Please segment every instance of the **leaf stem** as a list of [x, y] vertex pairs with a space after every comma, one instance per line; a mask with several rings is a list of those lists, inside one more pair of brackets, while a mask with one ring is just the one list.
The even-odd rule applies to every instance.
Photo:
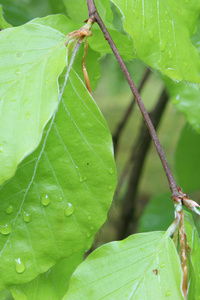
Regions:
[[92, 22], [96, 21], [101, 29], [103, 33], [105, 38], [108, 42], [121, 68], [135, 98], [142, 114], [146, 124], [148, 128], [156, 149], [161, 161], [168, 180], [170, 189], [172, 194], [172, 198], [176, 199], [177, 198], [179, 197], [177, 185], [170, 169], [168, 163], [161, 145], [153, 125], [145, 107], [132, 79], [120, 55], [118, 50], [115, 45], [108, 31], [100, 17], [98, 13], [95, 5], [94, 0], [87, 0], [88, 10], [89, 14], [89, 18], [93, 21]]

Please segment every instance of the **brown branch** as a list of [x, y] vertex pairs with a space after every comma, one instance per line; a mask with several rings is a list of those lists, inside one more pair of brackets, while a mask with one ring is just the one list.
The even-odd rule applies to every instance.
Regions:
[[[127, 123], [128, 120], [130, 116], [135, 103], [135, 98], [133, 98], [127, 109], [124, 114], [121, 121], [120, 122], [114, 134], [113, 135], [113, 142], [115, 157], [117, 152], [118, 146], [118, 142], [120, 138], [122, 131]], [[140, 93], [144, 85], [149, 77], [149, 76], [151, 72], [149, 68], [147, 68], [144, 73], [143, 77], [138, 88], [138, 92]]]
[[[139, 219], [140, 215], [138, 215], [136, 207], [137, 205], [136, 200], [139, 182], [142, 172], [145, 161], [151, 142], [151, 137], [148, 131], [146, 126], [143, 124], [137, 141], [140, 141], [139, 146], [137, 146], [137, 149], [134, 149], [134, 155], [131, 155], [131, 164], [134, 157], [134, 164], [132, 168], [127, 189], [124, 197], [122, 211], [121, 209], [121, 214], [119, 222], [118, 237], [119, 240], [125, 238], [130, 234], [136, 231], [137, 223]], [[158, 126], [164, 111], [167, 103], [168, 97], [165, 90], [163, 90], [158, 101], [158, 102], [153, 110], [150, 114], [151, 115], [151, 119], [156, 129]]]
[[173, 199], [178, 199], [179, 197], [178, 191], [177, 189], [177, 185], [172, 174], [160, 143], [153, 125], [148, 114], [139, 94], [126, 67], [109, 33], [99, 15], [96, 9], [95, 5], [94, 0], [87, 0], [88, 9], [89, 13], [89, 18], [90, 18], [92, 22], [96, 21], [101, 29], [103, 33], [105, 38], [108, 42], [121, 68], [124, 74], [133, 94], [137, 102], [144, 119], [147, 126], [149, 130], [150, 134], [162, 163], [164, 169], [169, 183], [169, 186], [171, 190]]

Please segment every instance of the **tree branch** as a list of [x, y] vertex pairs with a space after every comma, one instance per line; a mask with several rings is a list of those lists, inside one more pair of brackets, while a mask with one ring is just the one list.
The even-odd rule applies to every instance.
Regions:
[[101, 29], [103, 33], [105, 38], [108, 42], [121, 68], [124, 74], [133, 94], [137, 102], [144, 119], [147, 126], [149, 130], [150, 134], [162, 163], [164, 169], [169, 183], [170, 191], [171, 189], [173, 199], [178, 199], [179, 195], [176, 182], [175, 181], [169, 166], [163, 150], [160, 143], [153, 125], [148, 114], [139, 94], [126, 67], [109, 33], [99, 15], [96, 9], [95, 5], [94, 0], [87, 0], [88, 9], [89, 13], [89, 17], [92, 21], [92, 22], [96, 21]]
[[[116, 155], [118, 147], [118, 142], [120, 138], [122, 131], [124, 128], [130, 116], [135, 103], [135, 98], [133, 98], [127, 109], [124, 114], [121, 121], [118, 126], [113, 136], [113, 143], [115, 156], [116, 158]], [[151, 72], [149, 68], [147, 68], [144, 73], [143, 77], [138, 88], [138, 92], [140, 93], [144, 85], [149, 77], [149, 76]]]
[[[118, 239], [123, 239], [132, 233], [136, 231], [137, 224], [140, 216], [137, 212], [136, 205], [137, 205], [136, 200], [139, 182], [144, 164], [146, 157], [148, 151], [151, 143], [151, 137], [147, 129], [143, 123], [138, 139], [136, 139], [140, 141], [139, 148], [137, 145], [137, 149], [134, 149], [134, 157], [131, 153], [131, 159], [135, 158], [134, 159], [134, 164], [132, 168], [127, 189], [124, 197], [119, 224]], [[159, 98], [158, 102], [153, 110], [150, 114], [151, 115], [151, 119], [156, 129], [158, 126], [160, 121], [167, 103], [168, 97], [164, 89]]]

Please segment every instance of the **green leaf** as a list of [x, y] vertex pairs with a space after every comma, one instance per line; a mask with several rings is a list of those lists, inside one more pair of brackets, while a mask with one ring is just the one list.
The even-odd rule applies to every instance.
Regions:
[[0, 30], [10, 27], [11, 27], [11, 25], [5, 21], [4, 17], [3, 16], [2, 6], [0, 4]]
[[[115, 43], [118, 50], [120, 54], [124, 60], [130, 60], [136, 57], [134, 52], [133, 49], [133, 41], [129, 36], [121, 34], [121, 33], [115, 30], [109, 28], [109, 32], [112, 38]], [[88, 39], [89, 45], [90, 45], [92, 49], [101, 53], [101, 55], [105, 55], [107, 53], [113, 53], [108, 43], [105, 39], [101, 30], [92, 28], [93, 36], [92, 36]]]
[[23, 285], [13, 286], [11, 287], [12, 294], [15, 300], [39, 299], [46, 300], [58, 300], [62, 299], [68, 288], [69, 280], [77, 265], [81, 263], [83, 259], [83, 252], [79, 252], [67, 258], [63, 259], [59, 262], [52, 268], [45, 273], [39, 275], [34, 280]]
[[179, 258], [173, 242], [167, 235], [162, 232], [150, 232], [152, 233], [135, 234], [120, 242], [114, 242], [104, 245], [93, 252], [89, 256], [76, 270], [71, 278], [68, 291], [63, 300], [71, 299], [75, 300], [77, 299], [81, 300], [115, 299], [115, 300], [138, 299], [158, 300], [163, 299], [184, 299], [181, 292], [181, 270]]
[[0, 65], [0, 142], [0, 185], [6, 180], [13, 176], [20, 161], [37, 147], [41, 139], [44, 126], [52, 115], [56, 108], [58, 103], [58, 77], [66, 64], [67, 48], [65, 47], [66, 37], [58, 31], [49, 27], [35, 24], [27, 24], [17, 28], [9, 28], [0, 32], [1, 43], [0, 54], [1, 58]]
[[[88, 11], [87, 2], [84, 0], [78, 0], [74, 1], [68, 0], [63, 0], [67, 10], [68, 17], [75, 22], [79, 24], [83, 24], [86, 19], [88, 19]], [[97, 9], [102, 19], [105, 23], [105, 24], [111, 28], [113, 28], [112, 22], [113, 20], [113, 15], [112, 11], [110, 7], [110, 0], [100, 0], [95, 3], [97, 7]]]
[[141, 1], [131, 0], [124, 1], [118, 0], [111, 0], [118, 8], [120, 10], [123, 17], [124, 29], [134, 40], [134, 49], [133, 49], [138, 57], [150, 66], [160, 71], [173, 79], [180, 80], [184, 80], [192, 82], [200, 82], [200, 62], [198, 52], [192, 44], [190, 40], [196, 29], [196, 25], [200, 10], [200, 3], [198, 0], [190, 1], [184, 1], [180, 0], [174, 1], [168, 0], [164, 1], [156, 0], [139, 0]]
[[187, 240], [189, 245], [191, 249], [191, 254], [190, 252], [189, 257], [190, 265], [189, 263], [188, 282], [189, 289], [188, 292], [188, 299], [192, 299], [196, 300], [200, 299], [200, 243], [197, 228], [195, 227], [193, 219], [191, 214], [185, 211], [184, 212], [184, 223], [187, 235]]
[[179, 111], [184, 114], [189, 124], [199, 132], [200, 132], [200, 89], [198, 84], [187, 84], [183, 82], [176, 83], [171, 80], [170, 79], [165, 77], [164, 81], [166, 85], [173, 102]]
[[14, 177], [3, 185], [0, 190], [0, 233], [0, 287], [4, 288], [8, 286], [27, 282], [35, 278], [39, 273], [43, 273], [58, 262], [62, 258], [68, 257], [74, 253], [87, 250], [91, 245], [95, 234], [105, 221], [112, 199], [116, 183], [116, 175], [111, 138], [108, 127], [99, 110], [77, 74], [72, 71], [64, 92], [63, 100], [49, 122], [40, 145], [34, 153], [29, 156], [20, 164]]
[[170, 193], [163, 193], [152, 198], [147, 205], [139, 221], [139, 232], [144, 232], [160, 230], [166, 230], [174, 220], [174, 208], [173, 201], [170, 199], [171, 195]]
[[14, 26], [18, 26], [23, 24], [37, 17], [43, 17], [50, 14], [64, 13], [65, 11], [65, 7], [62, 0], [56, 0], [58, 1], [50, 0], [41, 0], [43, 1], [35, 0], [0, 0], [0, 4], [2, 4], [4, 11], [5, 16], [8, 21]]
[[175, 156], [175, 164], [176, 172], [178, 180], [178, 183], [183, 189], [186, 193], [193, 191], [200, 190], [200, 180], [199, 182], [200, 174], [200, 162], [199, 158], [200, 148], [200, 135], [194, 129], [187, 125], [183, 129], [180, 136], [177, 146]]
[[[52, 27], [53, 28], [61, 32], [66, 35], [71, 32], [75, 30], [79, 29], [77, 24], [72, 21], [65, 16], [61, 15], [53, 15], [43, 18], [38, 18], [31, 21], [30, 23], [39, 24]], [[96, 88], [98, 80], [99, 80], [101, 73], [99, 64], [98, 59], [100, 58], [100, 54], [97, 52], [93, 50], [92, 50], [89, 45], [88, 50], [86, 62], [87, 70], [89, 76], [92, 89], [93, 90]], [[82, 60], [84, 49], [83, 45], [81, 45], [74, 64], [73, 67], [75, 71], [76, 71], [84, 82], [84, 78], [81, 63], [82, 65]], [[101, 30], [97, 30], [98, 32]], [[96, 37], [95, 42], [97, 39]]]

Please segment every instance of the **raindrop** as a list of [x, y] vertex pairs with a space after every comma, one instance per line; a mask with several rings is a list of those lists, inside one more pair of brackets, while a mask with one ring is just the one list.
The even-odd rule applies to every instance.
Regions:
[[23, 103], [24, 107], [25, 106], [28, 100], [29, 99], [25, 99]]
[[160, 50], [163, 52], [165, 50], [167, 43], [167, 41], [163, 40], [162, 42], [161, 40], [160, 46]]
[[50, 199], [48, 195], [46, 194], [47, 195], [43, 195], [42, 198], [42, 202], [43, 206], [48, 206], [50, 203]]
[[84, 181], [88, 180], [87, 179], [86, 175], [84, 178]]
[[21, 73], [19, 69], [16, 69], [15, 72], [16, 75], [19, 75]]
[[93, 231], [94, 229], [93, 225], [92, 227], [91, 225], [90, 230]]
[[65, 216], [67, 216], [67, 217], [72, 215], [74, 212], [74, 208], [71, 203], [68, 203], [66, 208], [65, 211]]
[[21, 52], [17, 52], [16, 55], [17, 59], [18, 58], [22, 57], [23, 53], [24, 52], [19, 51]]
[[26, 267], [24, 263], [22, 262], [20, 258], [16, 258], [18, 259], [15, 259], [15, 264], [16, 272], [21, 274], [22, 273], [24, 272]]
[[11, 223], [7, 223], [6, 225], [2, 226], [1, 224], [0, 229], [1, 234], [6, 235], [10, 234], [11, 230], [12, 230], [12, 226]]
[[113, 188], [113, 186], [111, 185], [107, 188], [110, 190], [114, 189]]
[[83, 178], [81, 176], [79, 179], [79, 182], [83, 183], [81, 182], [83, 182]]
[[170, 59], [172, 59], [172, 54], [169, 50], [168, 54]]
[[31, 219], [30, 213], [29, 215], [27, 212], [23, 211], [23, 218], [26, 223], [29, 223]]
[[28, 111], [25, 116], [26, 120], [27, 119], [30, 117], [30, 113]]
[[166, 294], [166, 296], [170, 296], [171, 295], [171, 291], [167, 291]]
[[110, 174], [112, 175], [114, 172], [112, 168], [110, 168], [109, 171]]
[[89, 238], [91, 236], [90, 233], [87, 233], [87, 237]]
[[63, 198], [61, 197], [59, 197], [59, 201], [62, 202], [63, 200]]
[[3, 146], [4, 145], [0, 144], [0, 153], [3, 153]]
[[162, 263], [161, 266], [161, 268], [164, 268], [165, 267], [165, 263]]
[[13, 211], [13, 205], [9, 205], [6, 209], [6, 211], [5, 209], [6, 214], [11, 214]]
[[91, 220], [91, 216], [88, 216], [88, 220]]
[[148, 33], [151, 40], [153, 39], [153, 35], [152, 31], [148, 31], [150, 32]]

